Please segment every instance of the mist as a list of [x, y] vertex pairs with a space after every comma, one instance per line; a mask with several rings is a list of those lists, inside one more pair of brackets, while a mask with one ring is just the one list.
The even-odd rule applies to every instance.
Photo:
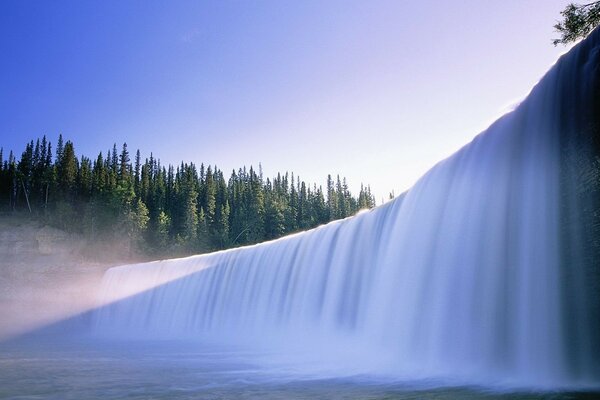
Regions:
[[32, 220], [27, 214], [19, 214], [11, 216], [1, 215], [0, 220], [0, 322], [0, 341], [21, 335], [88, 311], [96, 306], [98, 291], [104, 272], [112, 266], [144, 260], [142, 256], [131, 252], [118, 238], [102, 237], [94, 241], [80, 237]]

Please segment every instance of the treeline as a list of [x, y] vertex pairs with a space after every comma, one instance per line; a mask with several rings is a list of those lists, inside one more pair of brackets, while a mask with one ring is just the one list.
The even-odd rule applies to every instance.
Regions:
[[131, 250], [154, 256], [173, 256], [217, 250], [274, 239], [289, 233], [312, 228], [324, 223], [349, 216], [361, 209], [375, 207], [375, 201], [368, 187], [361, 187], [358, 197], [352, 196], [344, 179], [328, 177], [326, 189], [315, 184], [309, 185], [293, 174], [278, 174], [273, 179], [264, 178], [260, 167], [258, 172], [252, 167], [232, 171], [227, 180], [223, 171], [215, 167], [186, 163], [164, 166], [152, 155], [142, 160], [139, 150], [131, 157], [126, 144], [118, 151], [116, 145], [105, 156], [101, 153], [93, 160], [85, 156], [77, 157], [73, 143], [59, 136], [54, 157], [52, 144], [45, 137], [28, 143], [18, 161], [12, 152], [5, 158], [0, 148], [0, 210], [24, 212], [62, 229], [99, 240], [108, 236], [124, 241]]

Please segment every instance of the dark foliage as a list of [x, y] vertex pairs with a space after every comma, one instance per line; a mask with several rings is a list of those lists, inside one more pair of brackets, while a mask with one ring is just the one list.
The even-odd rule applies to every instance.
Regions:
[[554, 45], [570, 43], [587, 36], [600, 22], [600, 0], [585, 4], [580, 4], [570, 3], [561, 13], [563, 20], [557, 23], [554, 27], [561, 37], [552, 41]]
[[312, 186], [287, 173], [265, 180], [261, 172], [257, 173], [253, 167], [234, 170], [228, 178], [217, 167], [200, 165], [199, 169], [192, 163], [182, 163], [178, 166], [164, 166], [152, 154], [143, 161], [138, 150], [132, 164], [127, 145], [118, 152], [116, 145], [104, 156], [101, 152], [94, 161], [84, 156], [77, 158], [74, 145], [60, 136], [56, 148], [56, 157], [52, 157], [52, 145], [45, 137], [28, 143], [19, 160], [11, 153], [5, 160], [0, 148], [0, 210], [7, 212], [24, 212], [33, 218], [94, 240], [110, 237], [126, 242], [131, 249], [149, 256], [161, 257], [199, 253], [255, 243], [313, 227], [354, 214], [360, 209], [375, 207], [375, 201], [368, 186], [362, 187], [358, 197], [352, 197], [345, 179], [328, 177], [327, 193], [313, 184]]

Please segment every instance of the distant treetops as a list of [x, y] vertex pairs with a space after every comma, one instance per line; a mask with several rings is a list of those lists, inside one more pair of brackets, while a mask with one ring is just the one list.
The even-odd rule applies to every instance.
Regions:
[[561, 37], [552, 41], [554, 45], [570, 43], [587, 36], [594, 28], [600, 24], [600, 1], [594, 1], [584, 4], [580, 4], [570, 3], [561, 13], [563, 20], [557, 23], [554, 27]]
[[84, 156], [77, 158], [72, 141], [63, 142], [62, 134], [58, 140], [54, 158], [51, 144], [45, 137], [28, 143], [19, 160], [11, 153], [6, 160], [0, 148], [0, 210], [6, 212], [23, 211], [35, 218], [68, 231], [79, 233], [90, 239], [112, 238], [126, 241], [131, 248], [148, 255], [159, 256], [182, 255], [217, 250], [277, 238], [289, 233], [312, 228], [330, 221], [355, 214], [359, 210], [376, 206], [369, 186], [362, 186], [358, 197], [352, 197], [345, 178], [327, 176], [327, 185], [325, 189], [315, 184], [309, 185], [293, 174], [278, 174], [273, 179], [264, 178], [260, 166], [258, 173], [253, 167], [234, 170], [226, 180], [223, 172], [216, 167], [186, 163], [164, 166], [153, 155], [143, 160], [138, 149], [132, 163], [126, 143], [118, 152], [116, 145], [105, 156], [100, 152], [94, 161]]

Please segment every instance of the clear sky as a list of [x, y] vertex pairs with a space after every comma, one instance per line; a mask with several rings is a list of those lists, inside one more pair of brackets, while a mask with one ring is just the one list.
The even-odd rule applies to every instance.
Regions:
[[292, 169], [305, 180], [324, 184], [327, 173], [346, 175], [354, 192], [361, 182], [370, 183], [378, 201], [393, 189], [397, 194], [406, 189], [430, 167], [465, 144], [529, 91], [565, 48], [551, 46], [555, 34], [552, 27], [568, 0], [452, 1], [116, 1], [26, 1], [0, 1], [0, 146], [21, 153], [26, 142], [45, 134], [55, 143], [59, 133], [75, 142], [77, 153], [93, 157], [117, 143], [127, 142], [132, 153], [138, 147], [146, 157], [152, 151], [165, 163], [188, 161], [216, 164], [228, 173], [234, 168], [261, 162], [266, 176]]

